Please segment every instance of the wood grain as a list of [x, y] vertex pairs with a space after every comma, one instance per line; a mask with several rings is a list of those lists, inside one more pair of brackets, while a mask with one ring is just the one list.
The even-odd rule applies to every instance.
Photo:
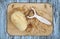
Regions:
[[[30, 24], [30, 22], [32, 27], [29, 27], [25, 30], [27, 31], [22, 32], [18, 30], [15, 26], [15, 24], [14, 26], [10, 19], [11, 14], [16, 11], [18, 10], [22, 12], [27, 16], [29, 11], [31, 7], [34, 7], [37, 12], [37, 14], [45, 18], [51, 22], [52, 24], [52, 8], [50, 4], [45, 4], [41, 3], [43, 4], [36, 3], [38, 4], [34, 3], [36, 4], [32, 3], [34, 4], [30, 3], [13, 3], [9, 5], [8, 8], [7, 13], [8, 23], [7, 30], [10, 35], [34, 35], [45, 36], [50, 35], [53, 31], [53, 24], [51, 25], [47, 25], [40, 22], [35, 18], [31, 19], [26, 18], [29, 24]], [[28, 32], [30, 28], [30, 30], [32, 31]], [[31, 15], [32, 15], [32, 13], [28, 14]], [[29, 25], [28, 24], [28, 26], [29, 26]]]

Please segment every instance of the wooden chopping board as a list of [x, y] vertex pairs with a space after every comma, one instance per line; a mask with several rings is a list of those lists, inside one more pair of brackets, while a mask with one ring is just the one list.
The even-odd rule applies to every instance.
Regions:
[[[7, 9], [7, 31], [10, 35], [20, 35], [21, 36], [21, 35], [37, 35], [38, 36], [39, 35], [39, 36], [47, 36], [50, 35], [53, 32], [53, 24], [52, 23], [53, 23], [53, 19], [52, 18], [53, 18], [53, 13], [52, 13], [52, 5], [46, 3], [12, 3], [8, 5], [8, 9]], [[14, 12], [14, 9], [16, 9], [15, 12], [16, 10], [19, 10], [19, 7], [21, 9], [22, 7], [27, 7], [29, 10], [31, 7], [34, 7], [36, 9], [38, 15], [43, 17], [51, 22], [51, 25], [47, 25], [40, 22], [38, 21], [37, 21], [37, 19], [34, 18], [34, 19], [28, 19], [29, 21], [32, 21], [31, 23], [33, 24], [33, 26], [36, 26], [37, 27], [37, 29], [36, 28], [33, 28], [34, 29], [34, 31], [32, 30], [29, 32], [24, 31], [22, 32], [20, 31], [15, 27], [15, 25], [11, 22], [10, 18], [11, 14]], [[20, 10], [21, 12], [23, 12], [23, 10]], [[26, 13], [24, 13], [26, 15], [27, 12], [29, 12], [27, 11]], [[32, 22], [35, 22], [35, 23], [32, 23]], [[34, 25], [34, 24], [37, 24], [37, 25]], [[17, 8], [17, 9], [16, 8]], [[32, 15], [32, 14], [31, 14]], [[38, 25], [39, 24], [39, 25]]]

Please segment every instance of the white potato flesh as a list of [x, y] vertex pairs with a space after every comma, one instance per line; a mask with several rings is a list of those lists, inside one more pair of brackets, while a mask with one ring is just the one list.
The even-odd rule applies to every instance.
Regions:
[[18, 11], [14, 12], [11, 16], [11, 20], [14, 25], [21, 31], [25, 31], [25, 30], [27, 27], [27, 21], [24, 14], [22, 12]]

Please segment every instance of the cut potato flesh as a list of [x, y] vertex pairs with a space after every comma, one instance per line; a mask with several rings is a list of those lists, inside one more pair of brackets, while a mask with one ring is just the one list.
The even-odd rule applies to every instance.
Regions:
[[27, 27], [27, 21], [24, 14], [22, 12], [18, 11], [14, 12], [11, 16], [11, 20], [14, 25], [21, 31], [25, 31], [25, 30]]

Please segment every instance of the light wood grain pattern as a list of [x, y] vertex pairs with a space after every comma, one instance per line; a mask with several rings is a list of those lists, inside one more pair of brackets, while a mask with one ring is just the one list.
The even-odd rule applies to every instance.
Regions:
[[[22, 32], [18, 30], [15, 26], [15, 24], [14, 26], [10, 19], [11, 14], [16, 11], [21, 11], [22, 12], [27, 16], [28, 13], [30, 8], [32, 7], [36, 9], [34, 10], [36, 10], [38, 15], [43, 17], [48, 20], [52, 23], [52, 6], [50, 4], [44, 3], [46, 4], [40, 3], [42, 4], [36, 3], [38, 4], [34, 3], [36, 4], [32, 3], [34, 4], [30, 3], [13, 3], [9, 5], [8, 8], [7, 12], [8, 24], [7, 28], [9, 28], [7, 30], [10, 35], [34, 35], [45, 36], [50, 35], [53, 31], [53, 24], [49, 25], [44, 24], [36, 19], [37, 18], [29, 19], [26, 18], [29, 24], [30, 22], [32, 25], [27, 25], [29, 26], [26, 31]], [[31, 28], [32, 30], [29, 32], [29, 31]], [[29, 15], [33, 15], [31, 14], [33, 13], [29, 14]], [[32, 26], [34, 27], [30, 27]], [[23, 9], [22, 10], [22, 8], [23, 8]], [[34, 30], [33, 31], [33, 29], [34, 29]]]

